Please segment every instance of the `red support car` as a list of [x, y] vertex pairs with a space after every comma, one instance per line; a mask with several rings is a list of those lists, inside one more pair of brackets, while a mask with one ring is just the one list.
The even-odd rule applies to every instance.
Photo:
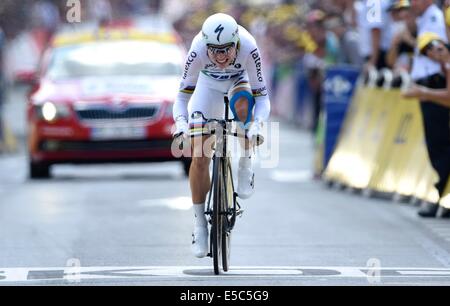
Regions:
[[[173, 121], [172, 116], [172, 107], [178, 88], [185, 51], [174, 33], [144, 31], [128, 26], [124, 28], [104, 28], [64, 33], [56, 35], [51, 46], [43, 56], [38, 82], [30, 94], [28, 106], [29, 164], [31, 178], [49, 178], [51, 174], [50, 167], [55, 164], [68, 163], [91, 163], [168, 161], [175, 160], [171, 150]], [[189, 170], [190, 159], [178, 159], [183, 163], [186, 174]]]

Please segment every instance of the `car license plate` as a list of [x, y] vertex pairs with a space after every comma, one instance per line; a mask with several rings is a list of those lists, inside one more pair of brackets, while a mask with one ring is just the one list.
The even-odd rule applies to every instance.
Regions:
[[146, 130], [144, 127], [136, 126], [104, 126], [100, 127], [95, 127], [91, 129], [91, 140], [115, 140], [136, 139], [145, 139], [147, 135], [146, 134]]

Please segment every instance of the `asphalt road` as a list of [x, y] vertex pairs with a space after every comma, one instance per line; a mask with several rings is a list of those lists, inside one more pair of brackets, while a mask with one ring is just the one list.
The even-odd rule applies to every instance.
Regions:
[[0, 156], [0, 285], [87, 285], [272, 285], [392, 285], [403, 284], [450, 285], [450, 222], [446, 220], [423, 220], [416, 216], [416, 207], [383, 200], [370, 199], [347, 192], [328, 188], [322, 183], [312, 179], [313, 144], [310, 135], [286, 124], [281, 125], [279, 144], [279, 162], [275, 168], [263, 169], [259, 161], [256, 173], [256, 194], [250, 200], [240, 201], [245, 210], [243, 217], [238, 220], [232, 239], [231, 270], [226, 274], [214, 277], [211, 258], [197, 259], [190, 254], [191, 233], [193, 219], [188, 182], [179, 163], [129, 165], [58, 166], [53, 169], [53, 179], [46, 181], [32, 181], [27, 178], [27, 158], [24, 144], [25, 124], [20, 94], [13, 92], [3, 114], [19, 137], [20, 148], [18, 153]]

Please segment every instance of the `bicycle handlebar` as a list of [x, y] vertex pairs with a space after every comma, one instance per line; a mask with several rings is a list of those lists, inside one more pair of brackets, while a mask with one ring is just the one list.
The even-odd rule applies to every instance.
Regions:
[[[221, 126], [226, 133], [224, 134], [229, 135], [235, 137], [249, 140], [249, 139], [246, 134], [242, 134], [235, 132], [230, 131], [230, 130], [226, 128], [227, 123], [231, 123], [235, 121], [234, 120], [216, 119], [208, 119], [205, 124], [214, 123], [215, 123]], [[208, 136], [213, 135], [215, 134], [215, 130], [213, 130], [207, 133], [204, 132], [200, 135], [189, 135], [190, 139], [191, 138], [198, 136]], [[256, 138], [256, 144], [257, 146], [261, 145], [264, 141], [264, 137], [262, 135], [258, 135]], [[173, 139], [180, 138], [183, 134], [183, 132], [181, 132], [174, 135], [173, 134]], [[183, 141], [181, 141], [179, 145], [179, 149], [183, 151]]]

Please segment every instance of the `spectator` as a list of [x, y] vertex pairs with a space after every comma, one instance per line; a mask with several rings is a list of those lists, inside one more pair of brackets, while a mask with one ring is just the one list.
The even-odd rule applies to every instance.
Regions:
[[327, 64], [334, 64], [338, 62], [339, 54], [339, 45], [337, 37], [331, 32], [327, 32], [324, 25], [326, 14], [320, 10], [313, 10], [308, 15], [306, 28], [310, 36], [314, 41], [316, 46], [315, 50], [306, 54], [303, 60], [303, 65], [306, 70], [308, 84], [311, 94], [313, 104], [312, 121], [311, 129], [313, 133], [316, 133], [318, 127], [320, 114], [323, 108], [322, 97], [322, 85], [324, 71]]
[[[426, 144], [430, 160], [439, 177], [438, 181], [435, 185], [438, 191], [439, 196], [443, 196], [446, 181], [448, 177], [447, 169], [448, 167], [448, 149], [450, 139], [449, 122], [449, 109], [441, 105], [434, 103], [426, 103], [429, 102], [425, 100], [420, 103], [423, 120]], [[433, 3], [433, 0], [411, 0], [411, 7], [417, 15], [417, 27], [419, 37], [426, 32], [431, 32], [436, 33], [440, 40], [447, 43], [446, 27], [443, 13], [438, 6]], [[440, 64], [423, 55], [416, 49], [411, 75], [412, 79], [419, 85], [433, 89], [442, 89], [446, 88], [446, 81], [445, 77], [442, 73], [442, 68]], [[435, 217], [438, 210], [437, 203], [424, 203], [418, 212], [421, 217]]]
[[123, 0], [118, 3], [118, 12], [119, 10], [121, 16], [126, 17], [134, 16], [139, 15], [144, 15], [149, 13], [150, 12], [150, 8], [148, 2], [149, 1], [141, 0]]
[[3, 65], [2, 67], [3, 61], [2, 62], [3, 57], [3, 52], [5, 44], [6, 38], [4, 33], [1, 27], [0, 28], [0, 84], [2, 79], [3, 73]]
[[326, 15], [323, 11], [317, 10], [313, 10], [308, 14], [307, 19], [307, 30], [315, 42], [317, 46], [316, 50], [314, 51], [314, 55], [323, 60], [325, 64], [336, 64], [339, 60], [340, 47], [338, 38], [333, 32], [329, 31], [325, 28], [325, 23]]
[[35, 2], [32, 8], [32, 27], [42, 27], [50, 32], [54, 32], [58, 26], [60, 21], [60, 17], [58, 8], [51, 2], [47, 0], [42, 0]]
[[[3, 111], [2, 113], [3, 105], [3, 96], [4, 92], [3, 75], [3, 51], [5, 43], [5, 36], [1, 27], [0, 28], [0, 143], [2, 142], [3, 138]], [[1, 152], [1, 148], [0, 148], [0, 154]]]
[[338, 62], [341, 63], [350, 64], [358, 67], [362, 67], [363, 60], [359, 51], [359, 38], [358, 34], [354, 29], [347, 25], [341, 17], [336, 16], [326, 21], [326, 28], [330, 31], [334, 33], [338, 39], [340, 47], [340, 51], [338, 56]]
[[[413, 85], [404, 92], [404, 96], [408, 98], [419, 98], [424, 103], [435, 103], [450, 108], [450, 56], [449, 45], [444, 42], [436, 33], [426, 32], [418, 38], [418, 48], [419, 52], [434, 61], [440, 63], [445, 70], [445, 74], [447, 83], [447, 87], [444, 89], [432, 89], [418, 85]], [[450, 151], [448, 151], [448, 155], [450, 158]], [[447, 164], [450, 166], [450, 159]]]
[[[418, 98], [425, 103], [435, 103], [436, 105], [445, 107], [450, 109], [450, 57], [449, 46], [435, 33], [426, 32], [418, 38], [418, 49], [421, 54], [425, 55], [432, 60], [441, 64], [445, 71], [446, 79], [446, 89], [430, 89], [424, 86], [414, 85], [405, 92], [404, 96]], [[441, 163], [440, 177], [445, 178], [442, 183], [445, 187], [450, 173], [450, 138], [449, 138], [446, 145], [444, 143], [441, 150], [445, 151], [442, 154], [443, 161]], [[438, 216], [445, 217], [450, 217], [450, 210], [441, 206]], [[450, 137], [450, 133], [442, 132]]]
[[334, 0], [334, 4], [337, 8], [341, 15], [340, 15], [343, 19], [346, 25], [352, 29], [356, 29], [357, 27], [355, 4], [354, 5], [355, 0]]
[[87, 12], [89, 19], [99, 23], [99, 24], [103, 24], [108, 23], [113, 19], [113, 12], [111, 4], [109, 0], [89, 0], [87, 8]]
[[388, 10], [392, 15], [394, 21], [400, 21], [404, 22], [404, 28], [394, 35], [387, 57], [387, 64], [395, 71], [402, 71], [409, 72], [411, 68], [412, 64], [417, 34], [417, 30], [416, 19], [417, 17], [411, 9], [410, 2], [409, 0], [394, 0]]
[[364, 0], [358, 8], [357, 14], [358, 16], [358, 27], [360, 31], [360, 45], [362, 56], [363, 56], [367, 67], [373, 67], [380, 69], [387, 67], [386, 56], [388, 50], [389, 50], [392, 39], [392, 20], [387, 11], [389, 4], [389, 0], [382, 0], [376, 1]]
[[450, 0], [445, 0], [442, 6], [444, 11], [444, 15], [446, 24], [447, 36], [450, 41]]

